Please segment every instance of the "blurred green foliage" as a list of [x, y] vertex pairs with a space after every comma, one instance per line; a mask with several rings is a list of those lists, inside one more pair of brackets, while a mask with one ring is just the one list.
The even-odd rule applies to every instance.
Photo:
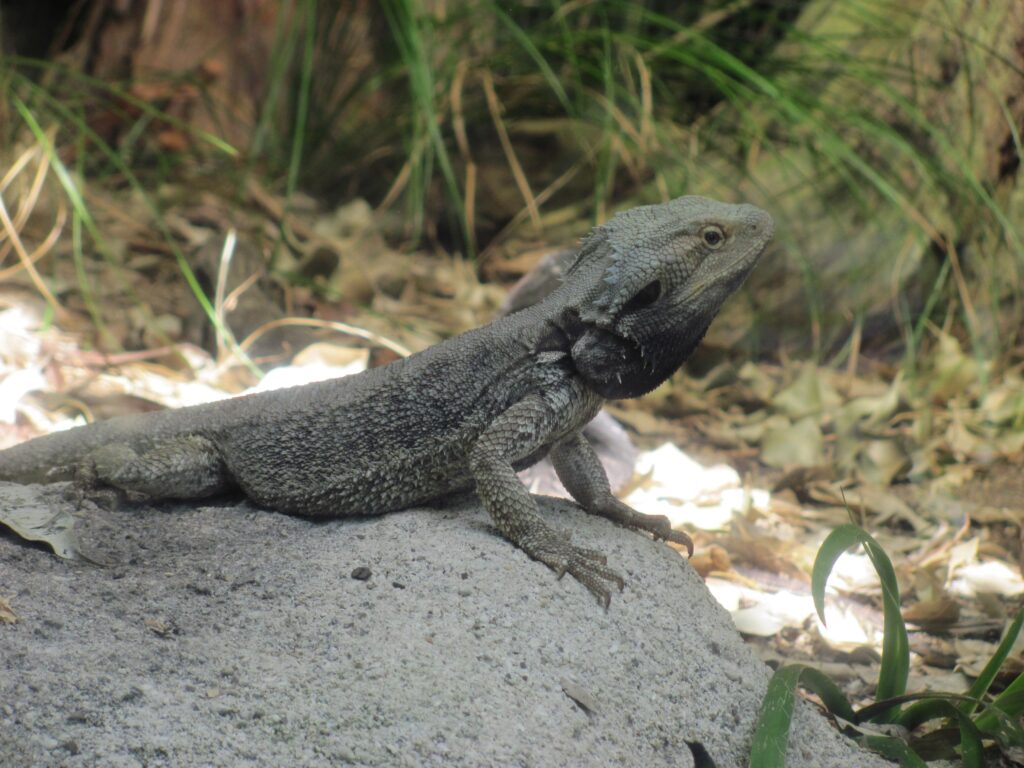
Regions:
[[[1012, 42], [1024, 31], [1024, 11], [1016, 4], [975, 4], [959, 0], [789, 0], [705, 0], [701, 2], [523, 2], [393, 0], [289, 1], [276, 16], [267, 82], [242, 166], [291, 195], [298, 187], [335, 202], [359, 196], [402, 215], [407, 243], [429, 241], [473, 257], [512, 232], [543, 237], [554, 220], [602, 221], [616, 208], [688, 193], [749, 200], [770, 209], [778, 220], [776, 246], [751, 282], [746, 349], [765, 351], [785, 346], [836, 364], [866, 352], [904, 360], [912, 368], [935, 327], [956, 332], [980, 360], [1006, 355], [1016, 347], [1021, 324], [1019, 138], [1024, 115], [1022, 57]], [[89, 141], [112, 141], [121, 162], [148, 184], [146, 162], [163, 175], [180, 171], [171, 155], [144, 152], [145, 125], [166, 118], [118, 84], [97, 83], [62, 66], [21, 61], [3, 68], [7, 89], [81, 135], [98, 100], [132, 126], [115, 137], [87, 136]], [[108, 153], [97, 152], [93, 173], [114, 172]]]

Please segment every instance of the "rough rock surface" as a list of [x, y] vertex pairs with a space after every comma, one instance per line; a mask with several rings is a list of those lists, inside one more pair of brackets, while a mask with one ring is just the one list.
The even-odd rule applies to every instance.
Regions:
[[[769, 673], [747, 648], [685, 560], [666, 546], [555, 502], [541, 505], [547, 520], [572, 530], [575, 542], [599, 549], [628, 577], [606, 613], [581, 584], [554, 575], [496, 534], [476, 501], [465, 500], [448, 509], [422, 509], [374, 518], [316, 523], [255, 509], [247, 504], [136, 506], [114, 511], [85, 506], [79, 528], [85, 550], [116, 564], [105, 568], [63, 563], [48, 552], [0, 533], [0, 596], [8, 599], [20, 621], [0, 627], [0, 765], [35, 766], [366, 766], [555, 766], [693, 766], [692, 744], [700, 745], [720, 768], [745, 767], [753, 723]], [[842, 739], [810, 706], [802, 706], [791, 742], [789, 766], [868, 768], [889, 764]], [[39, 488], [39, 503], [55, 504], [55, 492]], [[370, 569], [368, 581], [352, 577], [357, 567]]]

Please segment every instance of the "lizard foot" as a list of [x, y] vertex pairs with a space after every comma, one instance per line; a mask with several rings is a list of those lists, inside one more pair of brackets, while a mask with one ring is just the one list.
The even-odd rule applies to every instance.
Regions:
[[63, 498], [72, 504], [76, 510], [80, 511], [87, 500], [107, 509], [114, 509], [118, 506], [119, 498], [117, 494], [113, 489], [103, 488], [97, 477], [91, 462], [84, 462], [74, 465], [64, 465], [56, 467], [50, 470], [49, 475], [56, 477], [69, 476], [73, 479], [64, 489], [62, 493]]
[[77, 510], [81, 510], [86, 501], [92, 502], [102, 508], [112, 510], [119, 508], [123, 503], [130, 500], [126, 492], [116, 487], [105, 484], [100, 478], [95, 461], [88, 457], [75, 464], [55, 468], [52, 472], [62, 474], [71, 474], [72, 480], [64, 492], [64, 498], [73, 503]]
[[624, 588], [624, 579], [618, 572], [606, 565], [606, 557], [598, 551], [575, 546], [564, 537], [551, 530], [546, 530], [538, 537], [528, 537], [519, 543], [521, 548], [531, 557], [547, 565], [561, 578], [568, 573], [592, 592], [604, 608], [609, 608], [611, 594], [606, 582], [615, 583], [620, 591]]
[[72, 503], [76, 510], [81, 511], [87, 501], [105, 510], [117, 510], [125, 500], [124, 494], [116, 488], [96, 488], [84, 487], [72, 482], [63, 492], [64, 499]]
[[608, 502], [596, 508], [587, 510], [608, 518], [626, 527], [651, 533], [655, 538], [675, 543], [687, 548], [689, 558], [693, 556], [694, 546], [692, 539], [684, 532], [674, 530], [668, 518], [663, 515], [651, 515], [638, 512], [613, 496], [609, 496]]

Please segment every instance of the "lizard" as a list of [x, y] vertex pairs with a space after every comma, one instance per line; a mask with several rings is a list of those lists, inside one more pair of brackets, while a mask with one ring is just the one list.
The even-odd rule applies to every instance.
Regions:
[[622, 589], [625, 581], [600, 552], [576, 546], [567, 533], [547, 523], [538, 513], [537, 502], [515, 473], [548, 455], [570, 496], [586, 511], [694, 550], [690, 536], [672, 529], [667, 517], [640, 513], [612, 495], [604, 469], [581, 431], [606, 401], [638, 397], [657, 387], [679, 368], [702, 339], [724, 301], [743, 283], [773, 236], [773, 219], [759, 208], [686, 195], [664, 203], [630, 208], [593, 229], [565, 267], [562, 285], [539, 302], [402, 359], [350, 376], [179, 409], [122, 416], [43, 436], [0, 452], [0, 479], [26, 484], [72, 480], [86, 489], [108, 488], [156, 499], [197, 499], [238, 491], [258, 506], [311, 519], [381, 514], [439, 500], [449, 494], [474, 489], [499, 533], [534, 559], [583, 583], [607, 609], [612, 584]]

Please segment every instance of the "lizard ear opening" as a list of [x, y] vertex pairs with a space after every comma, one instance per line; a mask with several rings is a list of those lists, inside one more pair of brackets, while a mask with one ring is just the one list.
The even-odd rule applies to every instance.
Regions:
[[660, 280], [656, 279], [646, 285], [631, 298], [623, 307], [623, 311], [628, 312], [650, 307], [662, 296], [662, 285]]

